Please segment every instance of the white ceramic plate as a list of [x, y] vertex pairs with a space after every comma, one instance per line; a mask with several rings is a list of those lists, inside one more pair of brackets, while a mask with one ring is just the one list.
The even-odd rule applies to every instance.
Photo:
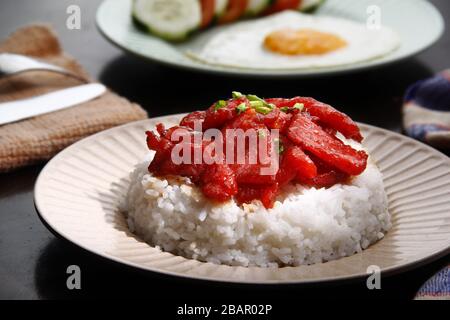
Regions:
[[145, 243], [129, 232], [124, 217], [117, 208], [124, 197], [130, 182], [128, 177], [135, 164], [141, 162], [148, 151], [145, 142], [145, 130], [153, 129], [156, 123], [162, 122], [169, 126], [179, 122], [181, 115], [175, 115], [136, 122], [101, 132], [72, 145], [53, 158], [45, 167], [38, 178], [35, 189], [35, 204], [40, 216], [47, 226], [66, 239], [91, 252], [118, 262], [146, 270], [190, 278], [243, 283], [300, 283], [339, 280], [365, 277], [368, 266], [375, 265], [380, 267], [383, 274], [403, 271], [435, 259], [449, 252], [450, 244], [450, 159], [433, 149], [407, 137], [368, 125], [361, 125], [365, 139], [364, 144], [377, 162], [383, 174], [393, 225], [385, 238], [361, 253], [335, 261], [307, 266], [279, 268], [235, 267], [205, 263], [163, 252]]
[[329, 15], [366, 23], [368, 18], [367, 7], [375, 5], [380, 7], [382, 24], [392, 28], [401, 36], [402, 44], [398, 50], [381, 58], [356, 64], [330, 68], [311, 69], [275, 70], [256, 70], [214, 66], [195, 61], [186, 56], [185, 52], [199, 47], [207, 39], [224, 27], [215, 27], [182, 44], [172, 44], [138, 30], [134, 25], [131, 19], [131, 0], [106, 0], [100, 6], [97, 13], [97, 24], [102, 34], [114, 44], [126, 51], [144, 58], [161, 63], [173, 66], [207, 72], [227, 74], [269, 76], [311, 76], [347, 72], [376, 67], [401, 60], [412, 56], [426, 49], [439, 39], [444, 30], [444, 22], [442, 17], [433, 5], [424, 0], [329, 0], [314, 14], [321, 15]]

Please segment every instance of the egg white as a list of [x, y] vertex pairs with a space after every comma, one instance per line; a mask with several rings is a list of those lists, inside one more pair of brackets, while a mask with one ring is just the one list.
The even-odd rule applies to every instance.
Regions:
[[[399, 47], [401, 43], [399, 36], [390, 28], [384, 27], [374, 30], [368, 28], [363, 24], [339, 18], [324, 16], [315, 16], [304, 14], [294, 11], [286, 11], [256, 20], [240, 22], [226, 27], [220, 32], [214, 34], [199, 48], [187, 52], [190, 57], [208, 64], [251, 69], [297, 69], [334, 67], [362, 62], [385, 56]], [[264, 39], [270, 32], [286, 28], [297, 30], [305, 28], [336, 34], [341, 37], [349, 44], [345, 47], [329, 53], [317, 55], [301, 55], [289, 56], [269, 51], [264, 46]]]

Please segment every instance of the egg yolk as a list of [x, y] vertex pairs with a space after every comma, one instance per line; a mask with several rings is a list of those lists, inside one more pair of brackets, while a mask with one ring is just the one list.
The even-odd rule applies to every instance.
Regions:
[[264, 46], [270, 51], [286, 55], [312, 55], [325, 54], [347, 46], [347, 42], [339, 36], [334, 34], [308, 29], [295, 30], [291, 29], [284, 29], [280, 30], [274, 31], [267, 35], [264, 41]]

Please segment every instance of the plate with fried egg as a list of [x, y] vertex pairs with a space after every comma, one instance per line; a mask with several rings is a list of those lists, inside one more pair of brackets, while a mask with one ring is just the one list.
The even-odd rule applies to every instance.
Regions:
[[97, 12], [97, 25], [102, 34], [113, 43], [127, 52], [158, 63], [188, 69], [213, 73], [258, 76], [293, 76], [302, 77], [342, 73], [373, 68], [400, 61], [418, 54], [435, 43], [444, 32], [444, 22], [442, 16], [432, 4], [424, 0], [104, 0]]

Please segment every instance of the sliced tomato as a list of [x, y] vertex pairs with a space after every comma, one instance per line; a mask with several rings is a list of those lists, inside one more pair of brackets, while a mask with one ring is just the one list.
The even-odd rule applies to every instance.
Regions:
[[241, 17], [245, 12], [247, 7], [248, 1], [249, 0], [229, 0], [229, 2], [226, 10], [223, 16], [219, 19], [219, 23], [224, 24], [222, 23], [227, 23], [235, 21]]
[[213, 19], [215, 14], [215, 0], [201, 0], [202, 15], [201, 28], [205, 28], [205, 27], [209, 26]]
[[265, 12], [265, 14], [270, 14], [283, 11], [285, 10], [294, 9], [298, 9], [300, 5], [302, 0], [275, 0], [275, 1]]

